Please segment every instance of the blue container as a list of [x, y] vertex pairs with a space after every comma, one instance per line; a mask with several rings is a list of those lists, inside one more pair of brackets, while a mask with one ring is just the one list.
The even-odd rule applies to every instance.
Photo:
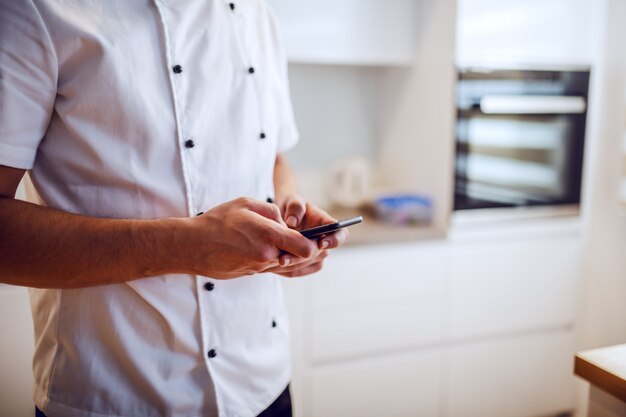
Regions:
[[396, 195], [388, 195], [379, 197], [375, 199], [374, 203], [377, 216], [381, 221], [396, 224], [429, 223], [432, 221], [433, 213], [433, 206], [431, 198], [413, 194], [400, 194]]

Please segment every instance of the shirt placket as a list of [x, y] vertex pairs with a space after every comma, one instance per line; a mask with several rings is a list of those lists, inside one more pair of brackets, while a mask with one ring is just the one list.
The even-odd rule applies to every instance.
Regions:
[[[237, 41], [239, 47], [239, 51], [243, 62], [247, 65], [251, 84], [252, 82], [257, 105], [259, 125], [259, 134], [257, 140], [267, 142], [269, 132], [265, 129], [265, 117], [263, 103], [263, 92], [259, 72], [265, 69], [257, 67], [250, 57], [253, 55], [248, 49], [247, 45], [241, 33], [239, 26], [239, 21], [243, 21], [242, 17], [237, 15], [238, 6], [236, 1], [229, 1], [228, 4], [232, 16], [233, 28]], [[267, 188], [266, 202], [270, 203], [274, 203], [274, 193], [273, 184]], [[274, 317], [271, 322], [271, 328], [275, 328], [279, 325]]]
[[180, 98], [177, 93], [177, 86], [183, 73], [183, 66], [179, 63], [177, 63], [172, 50], [172, 44], [170, 39], [169, 26], [166, 19], [166, 15], [159, 0], [155, 0], [155, 4], [159, 13], [164, 35], [166, 45], [165, 48], [165, 54], [168, 66], [168, 77], [171, 89], [176, 126], [176, 136], [182, 167], [186, 199], [186, 203], [188, 214], [191, 215], [194, 211], [193, 198], [188, 163], [184, 150], [194, 147], [194, 143], [192, 139], [182, 140], [183, 136], [180, 109], [181, 109]]
[[[192, 172], [194, 152], [201, 146], [194, 138], [191, 132], [185, 132], [185, 121], [181, 114], [185, 104], [185, 99], [179, 91], [182, 83], [190, 83], [185, 68], [187, 64], [174, 48], [174, 44], [170, 38], [170, 34], [174, 34], [175, 22], [168, 22], [167, 5], [161, 0], [154, 0], [161, 19], [166, 47], [166, 57], [176, 122], [176, 137], [182, 168], [186, 198], [187, 211], [189, 216], [201, 215], [206, 208], [196, 206]], [[211, 299], [219, 294], [220, 281], [204, 277], [196, 276], [196, 300], [198, 304], [201, 335], [206, 367], [214, 379], [214, 374], [211, 370], [213, 361], [220, 359], [220, 343], [219, 332], [211, 331], [210, 321], [215, 324], [216, 317], [209, 317]], [[247, 73], [256, 101], [259, 123], [257, 137], [250, 137], [250, 141], [260, 141], [267, 144], [268, 134], [264, 125], [263, 92], [258, 73], [264, 69], [253, 62], [252, 55], [244, 41], [240, 26], [244, 20], [238, 13], [238, 2], [223, 2], [227, 12], [230, 16], [233, 31], [242, 61], [242, 66], [239, 70]], [[273, 202], [273, 187], [268, 186], [266, 201]], [[277, 326], [275, 319], [271, 324], [271, 329]], [[219, 385], [216, 380], [215, 386]]]
[[[171, 41], [170, 36], [171, 27], [168, 21], [165, 6], [161, 4], [161, 0], [155, 0], [155, 4], [160, 16], [166, 45], [165, 52], [168, 68], [169, 78], [172, 94], [176, 125], [176, 137], [181, 163], [185, 189], [187, 210], [189, 216], [200, 215], [204, 213], [197, 209], [194, 200], [192, 178], [190, 174], [190, 163], [189, 159], [193, 157], [191, 153], [197, 145], [193, 138], [189, 135], [185, 135], [184, 122], [181, 117], [181, 113], [184, 97], [180, 97], [179, 91], [180, 83], [189, 82], [185, 77], [184, 64], [182, 57], [178, 57]], [[206, 310], [204, 303], [205, 293], [212, 292], [215, 288], [215, 283], [204, 277], [195, 276], [196, 286], [196, 300], [199, 310], [200, 328], [202, 340], [202, 350], [206, 352], [205, 363], [213, 379], [214, 375], [210, 370], [210, 361], [218, 356], [218, 342], [217, 334], [210, 331], [205, 322]]]

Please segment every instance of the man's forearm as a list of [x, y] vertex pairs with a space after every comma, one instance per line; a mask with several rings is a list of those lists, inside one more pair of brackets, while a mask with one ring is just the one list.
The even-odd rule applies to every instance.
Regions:
[[172, 273], [200, 275], [220, 279], [229, 279], [258, 273], [284, 264], [280, 254], [288, 253], [303, 259], [309, 259], [317, 254], [316, 245], [297, 232], [284, 226], [276, 205], [247, 198], [239, 198], [216, 206], [201, 215], [190, 218], [169, 218], [153, 220], [122, 220], [87, 217], [62, 212], [5, 197], [0, 197], [0, 282], [40, 288], [74, 288], [124, 282], [136, 279]]
[[178, 257], [175, 251], [182, 229], [186, 228], [185, 219], [129, 220], [102, 219], [67, 213], [8, 198], [0, 198], [0, 282], [16, 285], [43, 288], [72, 288], [122, 282], [150, 276], [176, 272], [185, 272], [178, 264]]

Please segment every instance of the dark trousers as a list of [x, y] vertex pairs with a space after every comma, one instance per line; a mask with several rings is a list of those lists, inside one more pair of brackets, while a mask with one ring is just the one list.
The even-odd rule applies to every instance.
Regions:
[[261, 413], [258, 417], [292, 417], [292, 405], [289, 384], [287, 387], [281, 394], [266, 410]]
[[[281, 394], [266, 410], [261, 413], [258, 417], [292, 417], [292, 408], [290, 390], [289, 386], [281, 393]], [[37, 407], [36, 409], [36, 417], [46, 417]]]

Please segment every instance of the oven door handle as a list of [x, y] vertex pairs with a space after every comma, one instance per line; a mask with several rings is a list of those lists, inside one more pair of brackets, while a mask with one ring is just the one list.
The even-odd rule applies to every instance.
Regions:
[[480, 103], [480, 108], [483, 113], [488, 114], [581, 114], [585, 112], [586, 108], [586, 101], [584, 97], [576, 96], [541, 96], [519, 95], [486, 95], [481, 98]]

